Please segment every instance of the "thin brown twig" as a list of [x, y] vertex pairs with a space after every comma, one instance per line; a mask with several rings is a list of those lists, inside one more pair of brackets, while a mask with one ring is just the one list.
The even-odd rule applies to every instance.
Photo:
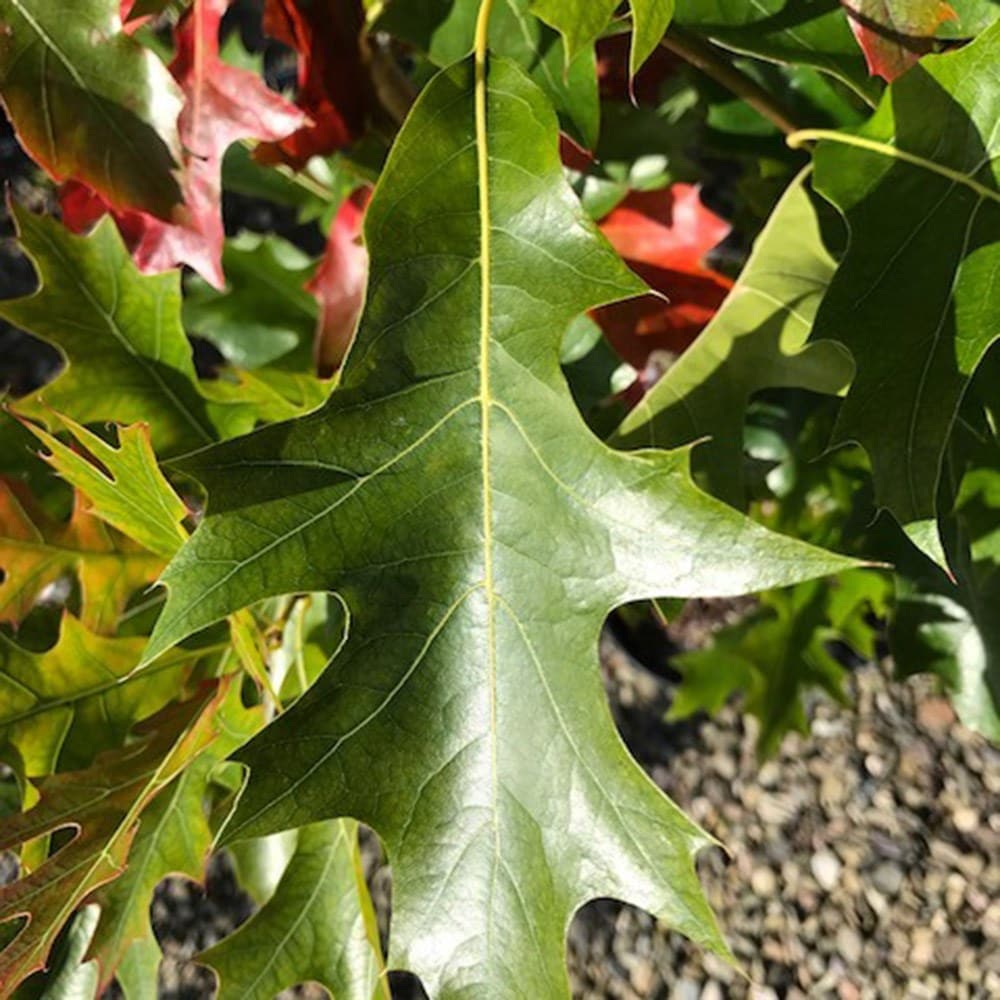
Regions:
[[739, 97], [787, 136], [802, 128], [777, 98], [748, 75], [733, 65], [719, 48], [675, 25], [671, 25], [661, 43], [663, 47], [672, 52]]

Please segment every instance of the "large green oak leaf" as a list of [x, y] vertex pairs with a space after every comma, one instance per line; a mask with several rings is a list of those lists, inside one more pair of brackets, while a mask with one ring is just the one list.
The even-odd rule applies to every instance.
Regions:
[[380, 832], [393, 865], [392, 966], [416, 971], [433, 998], [568, 997], [563, 938], [574, 910], [592, 897], [611, 896], [635, 902], [715, 951], [726, 952], [693, 870], [693, 855], [710, 840], [644, 776], [614, 730], [597, 669], [597, 638], [606, 614], [624, 602], [657, 595], [734, 594], [838, 571], [848, 560], [772, 534], [695, 488], [685, 452], [614, 452], [589, 432], [573, 404], [558, 363], [561, 334], [579, 312], [644, 290], [579, 206], [559, 166], [556, 116], [542, 93], [514, 62], [456, 64], [429, 82], [396, 141], [368, 210], [365, 230], [371, 261], [367, 306], [339, 386], [322, 410], [186, 458], [180, 465], [209, 489], [209, 513], [165, 574], [169, 597], [146, 654], [150, 660], [204, 624], [269, 595], [324, 589], [338, 592], [350, 613], [349, 637], [333, 664], [294, 706], [237, 755], [252, 773], [226, 839], [256, 836], [330, 817], [353, 816]]
[[944, 452], [966, 385], [990, 346], [1000, 333], [1000, 23], [965, 48], [945, 56], [929, 56], [893, 83], [872, 119], [855, 132], [800, 134], [821, 138], [815, 156], [815, 187], [843, 213], [850, 231], [848, 250], [817, 313], [812, 338], [838, 340], [852, 352], [857, 373], [843, 404], [835, 432], [835, 442], [857, 441], [871, 457], [878, 504], [890, 510], [920, 547], [939, 561], [943, 559], [935, 523], [937, 494]]
[[155, 54], [122, 30], [118, 3], [111, 0], [78, 0], [69, 6], [49, 0], [0, 0], [0, 98], [25, 149], [57, 180], [76, 178], [92, 186], [117, 208], [143, 210], [168, 220], [183, 198], [173, 170], [181, 158], [177, 122], [182, 106], [180, 93], [169, 72]]

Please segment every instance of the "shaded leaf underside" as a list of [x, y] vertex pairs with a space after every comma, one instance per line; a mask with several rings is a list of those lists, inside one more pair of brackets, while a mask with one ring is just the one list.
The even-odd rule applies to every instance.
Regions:
[[836, 267], [823, 245], [817, 217], [801, 177], [791, 185], [767, 223], [741, 276], [713, 320], [624, 421], [615, 438], [622, 447], [652, 446], [673, 447], [702, 438], [709, 438], [694, 451], [694, 463], [713, 494], [741, 508], [745, 502], [743, 440], [747, 406], [754, 392], [774, 386], [801, 386], [817, 392], [835, 393], [846, 385], [852, 374], [852, 362], [842, 347], [831, 342], [806, 344], [817, 309]]
[[850, 227], [850, 245], [817, 315], [813, 338], [836, 338], [850, 349], [858, 369], [837, 421], [836, 442], [858, 441], [872, 460], [877, 502], [891, 511], [923, 549], [939, 559], [940, 545], [933, 536], [937, 489], [944, 452], [965, 387], [989, 347], [1000, 335], [1000, 27], [996, 25], [967, 47], [947, 56], [929, 56], [893, 84], [873, 118], [855, 134], [824, 134], [816, 155], [815, 187], [842, 211]]

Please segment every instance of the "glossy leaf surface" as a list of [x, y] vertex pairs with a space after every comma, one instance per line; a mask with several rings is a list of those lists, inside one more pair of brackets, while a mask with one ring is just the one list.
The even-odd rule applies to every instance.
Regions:
[[581, 210], [561, 173], [555, 116], [537, 87], [512, 63], [495, 59], [477, 75], [468, 61], [438, 75], [423, 92], [394, 148], [365, 219], [371, 266], [366, 312], [337, 390], [322, 411], [185, 459], [182, 466], [209, 487], [209, 514], [165, 575], [170, 594], [147, 655], [153, 656], [200, 626], [271, 594], [336, 589], [351, 610], [350, 634], [334, 668], [239, 755], [253, 775], [228, 834], [232, 840], [346, 814], [367, 822], [382, 835], [394, 867], [393, 965], [415, 970], [438, 998], [567, 995], [563, 934], [576, 906], [597, 895], [633, 900], [712, 949], [725, 950], [693, 874], [692, 853], [708, 841], [642, 774], [613, 730], [596, 668], [596, 636], [609, 609], [643, 596], [734, 593], [837, 571], [847, 560], [769, 533], [696, 489], [689, 478], [686, 453], [615, 453], [589, 434], [572, 403], [557, 361], [562, 331], [584, 309], [643, 290]]
[[877, 99], [881, 91], [880, 81], [869, 78], [866, 64], [854, 38], [839, 0], [677, 0], [676, 20], [681, 25], [696, 30], [722, 45], [735, 51], [785, 64], [804, 64], [824, 71], [838, 78], [871, 103]]
[[[557, 33], [531, 13], [532, 0], [504, 0], [494, 6], [490, 29], [491, 50], [496, 54], [517, 61], [549, 97], [565, 126], [586, 148], [593, 149], [597, 141], [600, 118], [595, 54], [592, 45], [586, 45], [569, 61]], [[480, 0], [436, 0], [417, 6], [405, 0], [394, 0], [379, 20], [378, 26], [418, 46], [439, 66], [448, 66], [471, 52]]]
[[[580, 52], [591, 46], [606, 29], [618, 5], [617, 0], [534, 0], [532, 10], [543, 20], [561, 32], [565, 39], [568, 56], [571, 60]], [[629, 0], [633, 30], [629, 64], [630, 74], [635, 74], [660, 42], [674, 13], [674, 0]]]

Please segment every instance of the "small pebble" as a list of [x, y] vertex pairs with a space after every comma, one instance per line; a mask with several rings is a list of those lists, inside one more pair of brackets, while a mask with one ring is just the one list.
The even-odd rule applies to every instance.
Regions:
[[814, 854], [810, 860], [810, 869], [819, 886], [827, 891], [832, 891], [839, 881], [842, 866], [837, 857], [827, 849]]
[[894, 896], [898, 893], [904, 877], [904, 872], [897, 864], [886, 862], [877, 866], [872, 875], [872, 881], [878, 890], [888, 896]]
[[777, 888], [777, 879], [772, 869], [765, 867], [759, 867], [753, 870], [751, 877], [751, 887], [756, 895], [765, 898], [775, 895]]
[[836, 935], [836, 944], [838, 952], [849, 966], [856, 967], [862, 957], [863, 943], [859, 934], [852, 928], [842, 924]]
[[956, 829], [960, 832], [968, 834], [976, 830], [979, 824], [979, 818], [977, 813], [973, 808], [964, 807], [958, 809], [953, 813], [952, 820]]
[[947, 699], [939, 697], [925, 699], [917, 707], [917, 720], [920, 725], [929, 729], [935, 730], [948, 729], [956, 720], [955, 713]]

